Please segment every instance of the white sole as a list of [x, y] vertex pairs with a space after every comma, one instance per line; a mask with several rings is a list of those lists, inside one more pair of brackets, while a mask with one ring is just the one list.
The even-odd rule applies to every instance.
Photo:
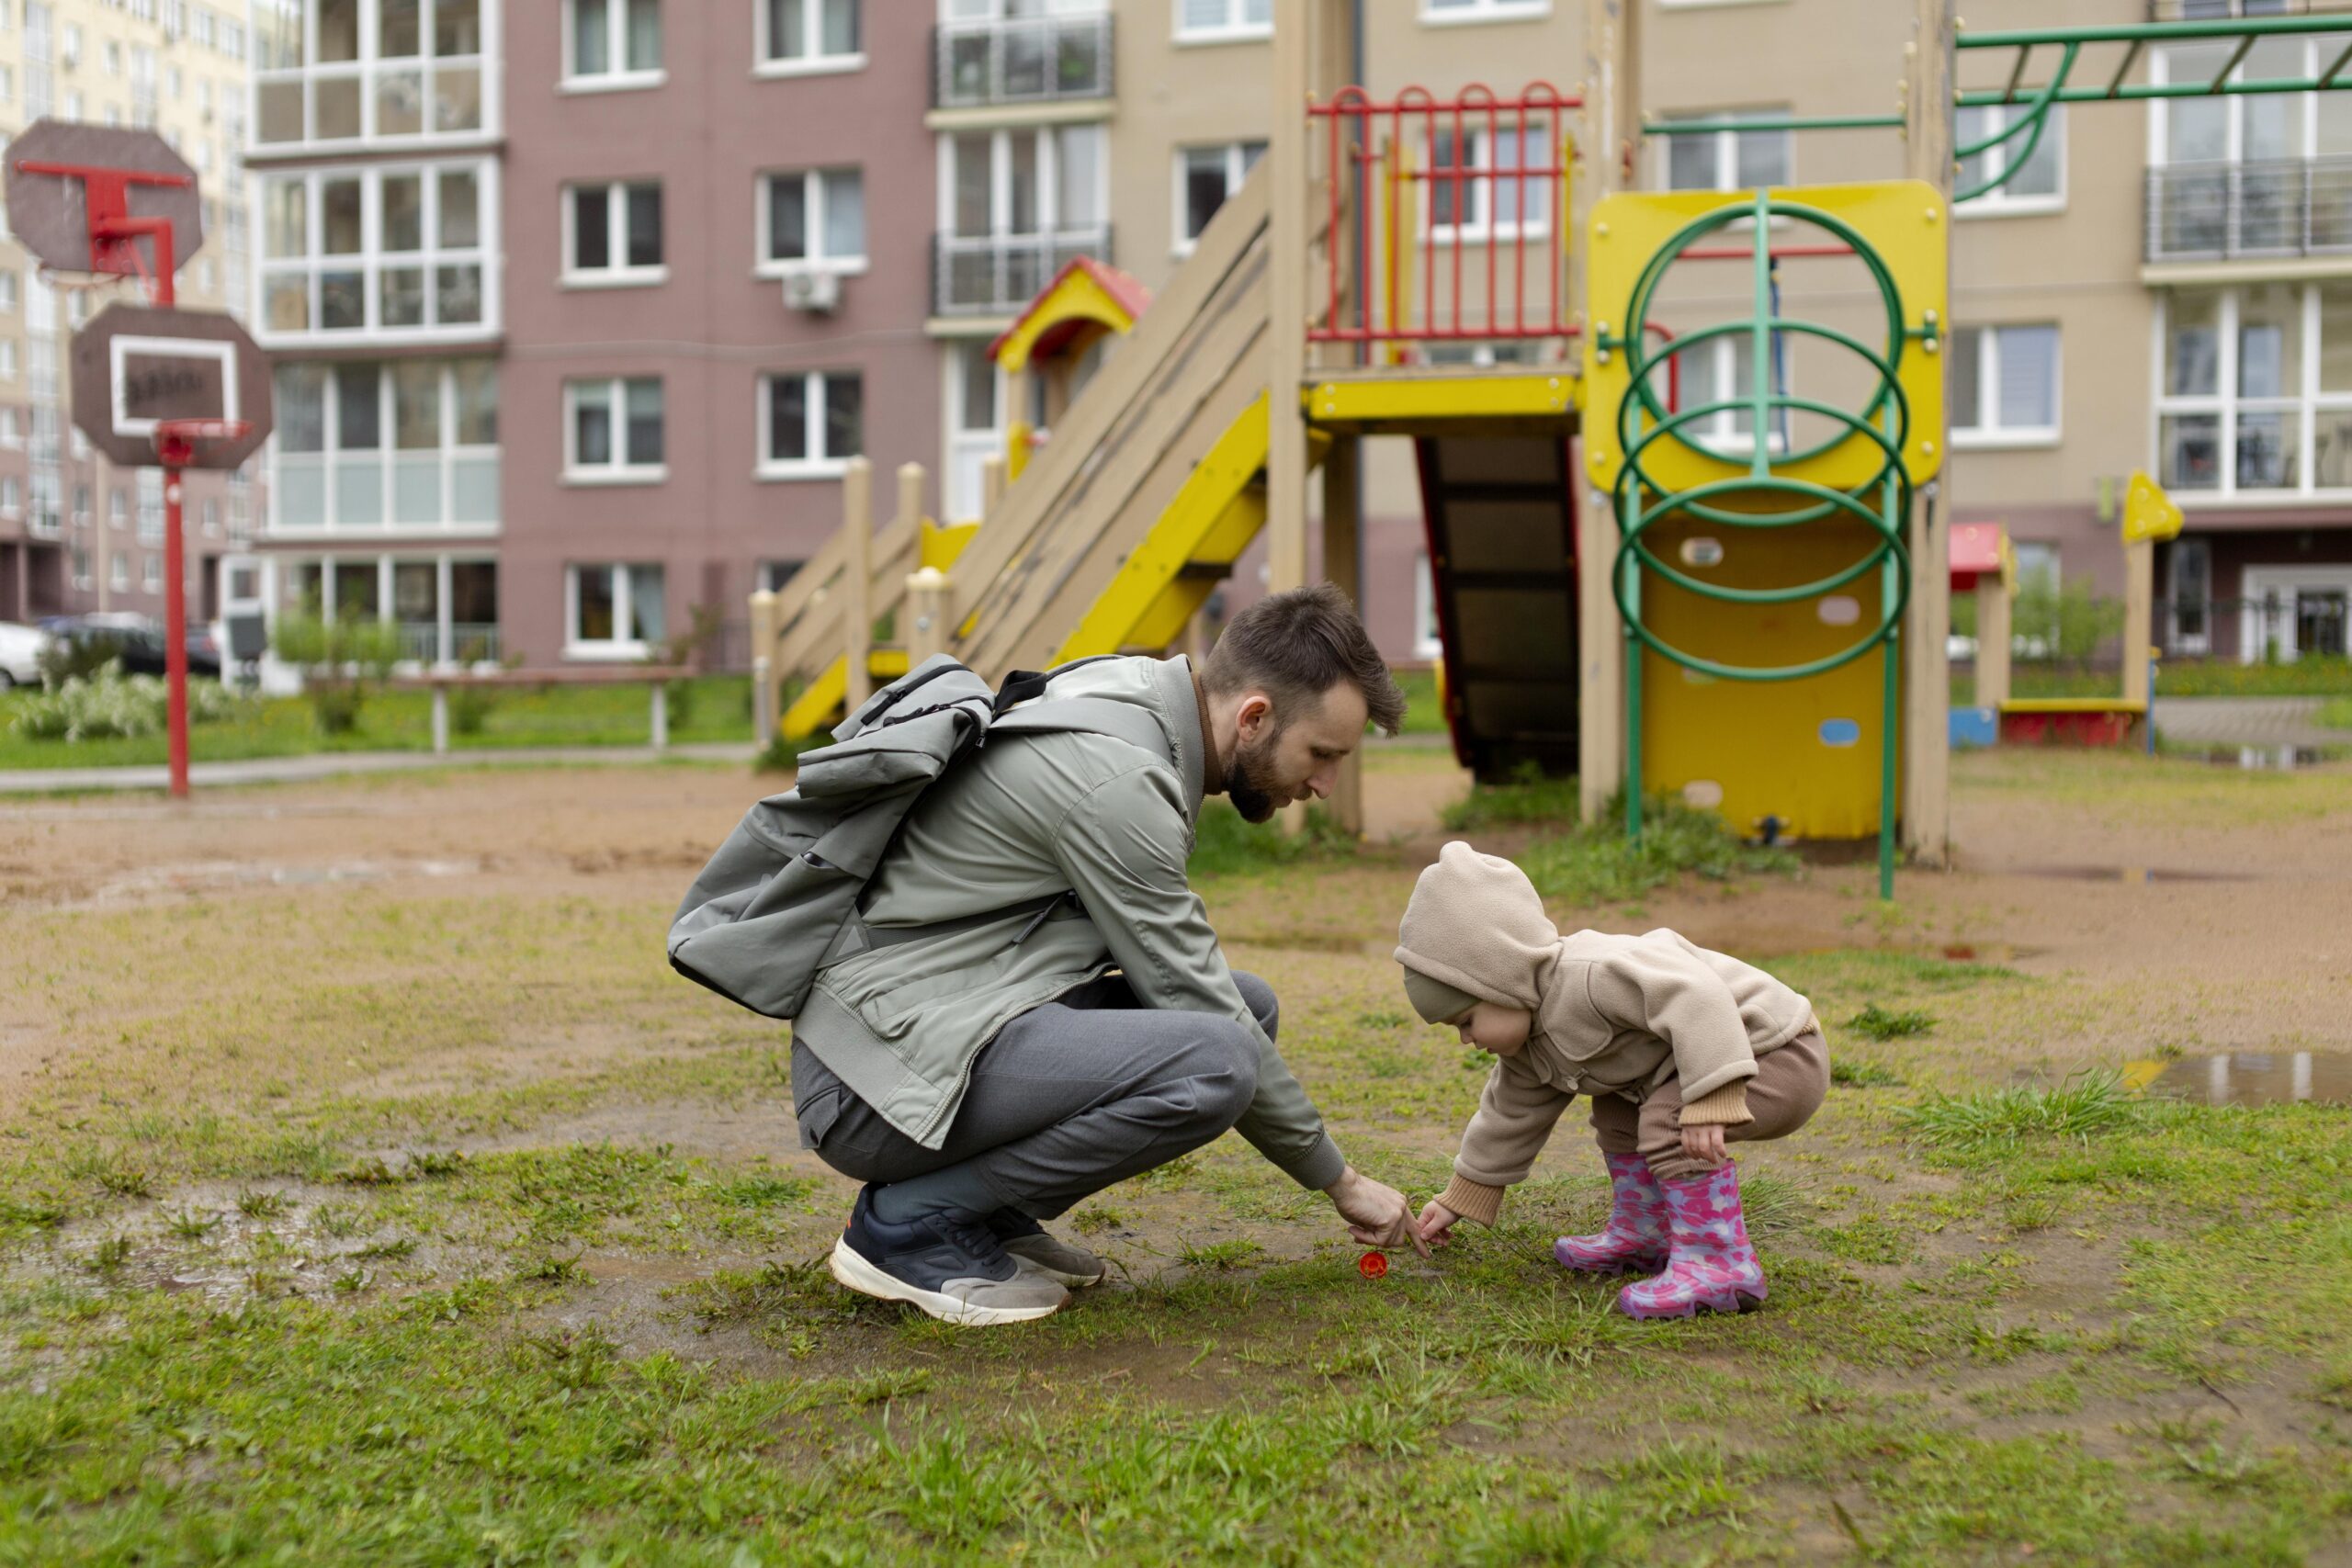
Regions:
[[1039, 1307], [991, 1307], [969, 1303], [940, 1292], [925, 1290], [893, 1277], [869, 1262], [842, 1238], [837, 1241], [830, 1258], [830, 1269], [834, 1278], [847, 1288], [880, 1299], [908, 1303], [933, 1318], [959, 1325], [981, 1326], [1035, 1320], [1050, 1315], [1063, 1303]]

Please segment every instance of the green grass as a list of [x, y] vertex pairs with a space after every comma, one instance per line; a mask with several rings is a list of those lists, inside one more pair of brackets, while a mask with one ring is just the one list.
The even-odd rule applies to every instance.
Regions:
[[1196, 827], [1195, 846], [1187, 866], [1193, 875], [1206, 877], [1240, 875], [1315, 863], [1351, 858], [1357, 851], [1354, 840], [1319, 807], [1309, 807], [1302, 832], [1287, 832], [1279, 821], [1248, 824], [1227, 802], [1217, 799], [1205, 802]]
[[2086, 1138], [2120, 1131], [2133, 1124], [2143, 1109], [2110, 1071], [2084, 1072], [2055, 1087], [2016, 1086], [1963, 1096], [1933, 1093], [1903, 1113], [1905, 1125], [1931, 1143], [1965, 1147], [1985, 1145], [2031, 1137]]
[[[333, 737], [321, 733], [306, 698], [264, 698], [242, 704], [234, 718], [191, 728], [190, 751], [195, 761], [225, 761], [356, 750], [427, 750], [431, 744], [429, 693], [374, 690], [368, 693], [355, 731]], [[553, 746], [642, 746], [650, 739], [650, 697], [644, 684], [525, 687], [499, 691], [480, 732], [449, 737], [455, 751]], [[164, 736], [74, 742], [28, 739], [13, 728], [13, 714], [27, 694], [0, 694], [0, 770], [161, 763], [167, 760]], [[678, 743], [752, 739], [748, 677], [701, 676], [684, 682], [692, 694], [673, 699], [671, 739]]]
[[1491, 827], [1575, 822], [1580, 814], [1578, 782], [1575, 777], [1546, 777], [1534, 763], [1524, 764], [1509, 782], [1498, 784], [1474, 782], [1466, 797], [1445, 807], [1441, 815], [1442, 825], [1451, 832], [1470, 832]]
[[1628, 839], [1619, 818], [1605, 815], [1599, 822], [1537, 839], [1516, 858], [1544, 897], [1574, 904], [1627, 902], [1689, 876], [1720, 883], [1758, 876], [1795, 874], [1803, 864], [1792, 852], [1745, 845], [1714, 816], [1664, 798], [1649, 803], [1639, 839]]
[[1874, 1001], [1846, 1021], [1846, 1027], [1875, 1042], [1925, 1035], [1932, 1031], [1935, 1021], [1933, 1016], [1921, 1010], [1885, 1010]]
[[[2234, 660], [2212, 659], [2166, 659], [2159, 661], [2156, 691], [2163, 697], [2308, 695], [2352, 696], [2352, 660], [2315, 656], [2291, 662], [2243, 664]], [[2016, 698], [2120, 695], [2120, 677], [2117, 671], [2020, 660], [2012, 666], [2011, 692]], [[1962, 668], [1952, 674], [1951, 698], [1955, 706], [1975, 702], [1973, 672]]]
[[2317, 718], [2318, 724], [2324, 728], [2352, 730], [2352, 695], [2332, 697], [2321, 706]]
[[1400, 734], [1410, 735], [1444, 735], [1449, 731], [1442, 709], [1438, 700], [1435, 671], [1429, 669], [1391, 671], [1392, 677], [1408, 700], [1408, 705]]

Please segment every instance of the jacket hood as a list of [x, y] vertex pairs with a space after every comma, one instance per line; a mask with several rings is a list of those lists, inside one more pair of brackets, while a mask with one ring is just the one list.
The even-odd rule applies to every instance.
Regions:
[[1556, 958], [1560, 938], [1530, 879], [1515, 863], [1457, 840], [1445, 843], [1437, 863], [1422, 871], [1401, 921], [1395, 958], [1400, 964], [1478, 998], [1532, 1012], [1540, 1010], [1544, 975]]
[[1041, 700], [1084, 697], [1131, 703], [1149, 712], [1167, 736], [1185, 793], [1189, 820], [1197, 821], [1204, 790], [1202, 725], [1190, 664], [1180, 656], [1163, 660], [1147, 657], [1122, 657], [1089, 660], [1051, 681]]

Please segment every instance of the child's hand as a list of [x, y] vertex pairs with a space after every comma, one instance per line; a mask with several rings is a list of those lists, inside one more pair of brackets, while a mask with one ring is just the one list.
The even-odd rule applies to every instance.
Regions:
[[1418, 1228], [1420, 1239], [1429, 1246], [1444, 1246], [1451, 1240], [1451, 1229], [1459, 1221], [1460, 1216], [1432, 1199], [1424, 1208], [1419, 1216]]
[[1684, 1125], [1680, 1130], [1682, 1148], [1688, 1157], [1715, 1165], [1722, 1163], [1726, 1156], [1726, 1147], [1724, 1126], [1720, 1124]]

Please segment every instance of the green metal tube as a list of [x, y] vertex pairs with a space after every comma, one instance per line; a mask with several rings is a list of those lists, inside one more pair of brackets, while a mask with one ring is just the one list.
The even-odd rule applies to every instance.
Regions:
[[1724, 130], [1800, 130], [1874, 129], [1899, 128], [1905, 123], [1903, 116], [1894, 115], [1781, 117], [1772, 118], [1653, 122], [1644, 125], [1644, 135], [1673, 137], [1709, 134]]
[[1962, 51], [2101, 42], [2157, 43], [2281, 34], [2301, 35], [2352, 32], [2352, 16], [2300, 15], [2289, 17], [2221, 18], [2205, 21], [2133, 23], [1979, 32], [1961, 30], [1954, 35], [1957, 47]]

